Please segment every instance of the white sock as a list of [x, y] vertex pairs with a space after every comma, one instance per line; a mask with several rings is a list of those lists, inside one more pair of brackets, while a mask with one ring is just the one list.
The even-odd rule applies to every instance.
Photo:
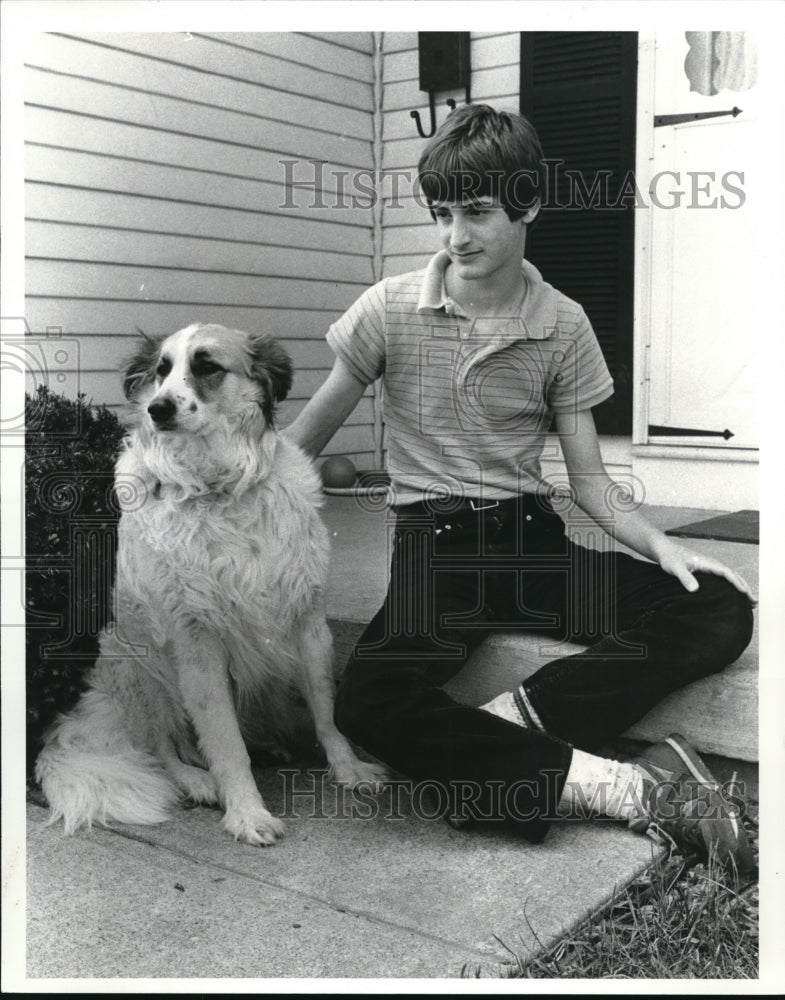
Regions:
[[559, 815], [577, 818], [592, 815], [602, 815], [621, 820], [632, 820], [644, 815], [642, 796], [644, 789], [642, 776], [634, 765], [592, 755], [574, 748], [571, 764], [557, 809]]
[[511, 692], [505, 692], [480, 707], [481, 709], [506, 719], [524, 728], [546, 732], [544, 727], [522, 683]]
[[527, 724], [516, 705], [513, 692], [504, 692], [479, 708], [504, 719], [524, 728], [528, 728]]

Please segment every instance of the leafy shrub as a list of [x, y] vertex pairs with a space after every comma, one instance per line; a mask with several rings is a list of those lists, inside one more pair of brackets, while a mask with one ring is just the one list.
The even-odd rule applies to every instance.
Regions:
[[57, 714], [72, 707], [81, 691], [84, 676], [97, 658], [99, 633], [111, 614], [111, 595], [119, 514], [113, 490], [113, 467], [125, 431], [112, 410], [88, 405], [81, 394], [76, 401], [56, 394], [41, 385], [34, 396], [26, 395], [25, 482], [25, 515], [27, 572], [25, 596], [26, 626], [27, 760], [29, 772], [40, 747], [41, 736]]

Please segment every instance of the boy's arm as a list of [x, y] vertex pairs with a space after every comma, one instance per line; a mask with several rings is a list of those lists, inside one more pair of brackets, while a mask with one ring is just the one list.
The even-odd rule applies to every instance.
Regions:
[[556, 413], [556, 424], [574, 497], [579, 507], [597, 521], [620, 542], [647, 558], [657, 563], [666, 571], [677, 577], [689, 592], [697, 590], [699, 585], [693, 574], [697, 570], [722, 575], [755, 603], [757, 599], [746, 582], [739, 575], [719, 561], [684, 547], [655, 527], [636, 509], [624, 510], [621, 503], [613, 504], [613, 497], [617, 496], [620, 488], [607, 474], [602, 459], [591, 410], [574, 413]]
[[313, 457], [317, 457], [356, 406], [365, 391], [366, 385], [355, 377], [341, 358], [336, 357], [331, 373], [295, 420], [282, 431], [284, 435]]

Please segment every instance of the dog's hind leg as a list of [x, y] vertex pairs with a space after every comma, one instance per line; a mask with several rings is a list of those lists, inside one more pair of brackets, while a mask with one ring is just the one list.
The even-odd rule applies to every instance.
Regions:
[[283, 824], [266, 809], [253, 777], [248, 753], [239, 728], [231, 687], [226, 649], [219, 640], [205, 632], [195, 623], [179, 629], [172, 643], [183, 702], [194, 726], [201, 750], [206, 758], [225, 812], [222, 824], [235, 838], [254, 845], [270, 845], [283, 834]]
[[196, 803], [206, 805], [218, 805], [220, 800], [215, 779], [209, 770], [183, 762], [178, 755], [171, 737], [165, 734], [160, 740], [157, 747], [157, 753], [168, 775], [187, 798]]
[[329, 763], [331, 776], [335, 782], [353, 787], [361, 783], [375, 786], [388, 776], [382, 765], [361, 761], [356, 756], [348, 741], [335, 726], [333, 715], [335, 688], [332, 637], [322, 609], [318, 608], [302, 618], [299, 624], [300, 662], [300, 683], [303, 694], [313, 717], [317, 738], [323, 747]]

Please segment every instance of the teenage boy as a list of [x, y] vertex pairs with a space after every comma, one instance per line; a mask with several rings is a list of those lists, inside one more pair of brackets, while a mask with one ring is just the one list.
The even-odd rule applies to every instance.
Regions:
[[[286, 433], [312, 455], [318, 455], [375, 379], [382, 379], [387, 453], [397, 520], [389, 591], [348, 662], [337, 694], [336, 723], [350, 738], [399, 771], [443, 787], [456, 822], [496, 815], [511, 821], [529, 841], [540, 841], [555, 816], [599, 813], [717, 855], [742, 870], [754, 864], [737, 808], [687, 741], [675, 735], [628, 763], [597, 756], [595, 750], [625, 730], [672, 690], [723, 668], [741, 654], [751, 638], [753, 596], [742, 579], [718, 561], [687, 549], [651, 525], [607, 476], [590, 409], [612, 395], [612, 382], [593, 331], [581, 307], [551, 287], [524, 257], [527, 231], [539, 212], [543, 154], [535, 132], [525, 117], [472, 104], [452, 113], [421, 156], [417, 174], [443, 247], [423, 270], [383, 280], [365, 293], [327, 333], [336, 360], [330, 376]], [[584, 653], [557, 657], [509, 692], [478, 708], [458, 703], [441, 688], [492, 629], [525, 628], [556, 640], [571, 639], [589, 646]], [[550, 422], [559, 436], [575, 507], [644, 559], [614, 551], [610, 545], [583, 547], [568, 538], [539, 464]]]

